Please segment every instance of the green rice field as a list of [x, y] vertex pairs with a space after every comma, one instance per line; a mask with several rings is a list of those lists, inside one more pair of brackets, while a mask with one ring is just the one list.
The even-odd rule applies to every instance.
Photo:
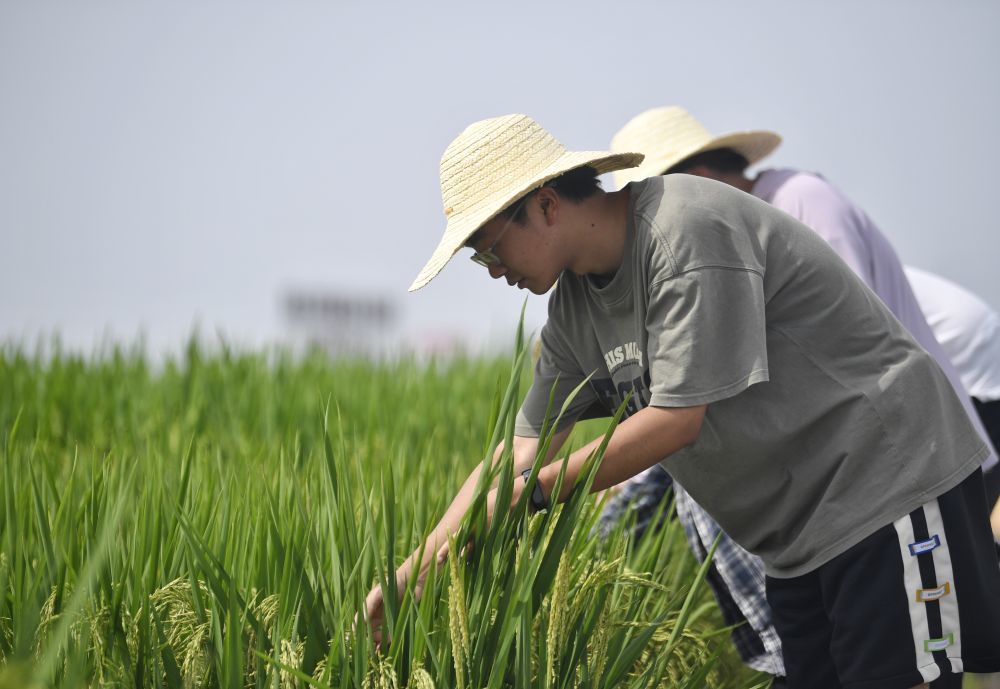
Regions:
[[[365, 621], [356, 622], [366, 594], [421, 542], [470, 470], [512, 431], [512, 417], [531, 374], [522, 346], [506, 357], [374, 362], [199, 346], [193, 339], [181, 355], [154, 365], [140, 349], [112, 348], [84, 357], [55, 346], [0, 345], [0, 688], [59, 687], [308, 687], [496, 689], [502, 687], [765, 687], [767, 678], [741, 666], [676, 521], [636, 544], [617, 534], [604, 543], [590, 535], [599, 505], [583, 491], [549, 513], [529, 516], [523, 503], [488, 526], [479, 500], [459, 540], [472, 544], [430, 573], [418, 602], [411, 591], [388, 597], [387, 631], [392, 641], [377, 649]], [[509, 460], [496, 473], [501, 493], [512, 485]], [[607, 419], [577, 430], [594, 436], [612, 427]]]

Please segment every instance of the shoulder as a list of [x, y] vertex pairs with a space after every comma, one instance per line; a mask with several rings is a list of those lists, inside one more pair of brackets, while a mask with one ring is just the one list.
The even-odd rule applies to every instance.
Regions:
[[675, 173], [666, 175], [648, 178], [630, 185], [634, 196], [633, 209], [638, 212], [649, 212], [662, 209], [670, 210], [710, 204], [720, 197], [726, 197], [739, 193], [730, 186], [711, 179], [682, 173]]
[[782, 202], [798, 201], [804, 203], [818, 203], [842, 205], [849, 205], [849, 201], [843, 193], [823, 177], [815, 173], [800, 171], [782, 171], [790, 174], [783, 175], [780, 185], [774, 190], [772, 203], [778, 205]]
[[759, 245], [752, 233], [763, 216], [780, 214], [763, 202], [724, 183], [704, 178], [681, 174], [673, 174], [649, 180], [650, 184], [640, 188], [633, 207], [636, 238], [640, 251], [647, 255], [646, 270], [650, 282], [705, 266], [718, 266], [760, 269]]
[[871, 234], [876, 231], [866, 214], [843, 193], [826, 179], [815, 173], [795, 171], [793, 175], [787, 175], [775, 189], [769, 201], [774, 207], [792, 216], [808, 226], [830, 242], [838, 235], [848, 234], [857, 236]]
[[726, 184], [710, 179], [684, 174], [672, 174], [643, 181], [645, 186], [640, 187], [633, 208], [637, 226], [647, 226], [656, 237], [671, 233], [671, 228], [682, 226], [689, 228], [725, 222], [744, 215], [747, 210], [763, 204], [758, 200]]

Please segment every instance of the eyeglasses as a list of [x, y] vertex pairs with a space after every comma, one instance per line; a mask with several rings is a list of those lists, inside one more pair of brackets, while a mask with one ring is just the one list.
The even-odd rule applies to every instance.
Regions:
[[488, 248], [482, 251], [475, 251], [469, 259], [482, 266], [488, 268], [494, 265], [501, 263], [501, 260], [493, 251], [513, 222], [513, 218], [517, 215], [523, 205], [527, 203], [532, 194], [528, 194], [519, 201], [502, 229]]
[[484, 267], [488, 268], [501, 262], [500, 258], [492, 251], [512, 224], [509, 219], [508, 221], [489, 247], [482, 251], [475, 251], [470, 257], [471, 260]]

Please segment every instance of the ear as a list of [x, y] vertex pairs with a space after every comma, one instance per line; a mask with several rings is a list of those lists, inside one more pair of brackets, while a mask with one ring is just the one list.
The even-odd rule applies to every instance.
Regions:
[[557, 192], [549, 187], [543, 187], [537, 192], [536, 197], [545, 222], [546, 226], [552, 226], [557, 222], [560, 208], [560, 198]]

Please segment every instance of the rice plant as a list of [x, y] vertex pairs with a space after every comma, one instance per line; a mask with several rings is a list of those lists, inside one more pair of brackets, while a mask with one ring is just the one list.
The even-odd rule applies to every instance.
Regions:
[[[445, 562], [430, 572], [418, 599], [413, 583], [400, 595], [387, 595], [387, 641], [379, 648], [359, 614], [371, 585], [384, 581], [429, 531], [468, 472], [512, 432], [513, 416], [529, 375], [520, 341], [511, 358], [367, 361], [204, 348], [193, 338], [181, 356], [154, 366], [139, 348], [114, 347], [85, 357], [48, 344], [32, 349], [10, 343], [0, 349], [0, 688], [15, 687], [469, 687], [752, 687], [763, 681], [736, 661], [697, 565], [687, 551], [675, 521], [636, 544], [617, 532], [604, 542], [590, 536], [600, 506], [582, 489], [547, 514], [530, 515], [523, 502], [487, 524], [482, 494]], [[509, 498], [513, 480], [509, 454], [490, 477]]]

